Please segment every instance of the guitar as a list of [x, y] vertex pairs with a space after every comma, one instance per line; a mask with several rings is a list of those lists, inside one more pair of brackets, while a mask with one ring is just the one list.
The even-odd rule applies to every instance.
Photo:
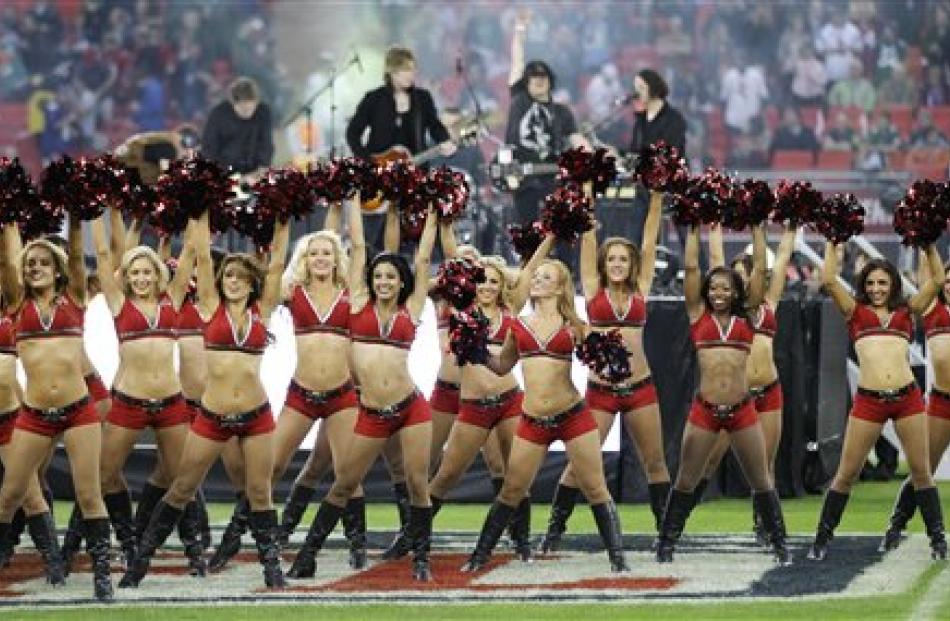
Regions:
[[[487, 165], [488, 175], [494, 187], [502, 191], [512, 191], [517, 190], [525, 179], [531, 177], [556, 175], [560, 170], [559, 164], [546, 162], [540, 163], [520, 162], [510, 158], [510, 150], [506, 156], [502, 149], [495, 157], [491, 163]], [[618, 181], [624, 181], [630, 179], [638, 157], [635, 153], [617, 158], [616, 164], [618, 171]]]
[[[374, 164], [381, 165], [397, 161], [408, 161], [418, 166], [441, 156], [440, 145], [433, 146], [414, 155], [403, 145], [394, 145], [384, 152], [371, 155], [371, 160]], [[449, 141], [456, 146], [469, 146], [475, 143], [480, 132], [479, 125], [473, 121], [467, 120], [462, 123], [458, 138]], [[377, 196], [362, 203], [362, 209], [368, 211], [374, 211], [378, 210], [382, 202], [381, 196]]]

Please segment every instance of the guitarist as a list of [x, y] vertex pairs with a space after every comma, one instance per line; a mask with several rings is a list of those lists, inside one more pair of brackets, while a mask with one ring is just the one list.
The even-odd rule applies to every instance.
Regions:
[[[346, 129], [346, 140], [354, 155], [366, 159], [379, 155], [394, 147], [403, 147], [411, 154], [420, 153], [426, 146], [426, 136], [440, 145], [439, 151], [445, 156], [453, 155], [456, 147], [451, 141], [448, 131], [439, 119], [432, 96], [426, 89], [415, 86], [417, 67], [414, 55], [411, 50], [401, 47], [393, 47], [387, 51], [384, 64], [384, 85], [367, 93], [360, 102]], [[382, 236], [385, 214], [373, 214], [366, 217], [364, 222], [366, 241], [377, 250], [382, 248]]]

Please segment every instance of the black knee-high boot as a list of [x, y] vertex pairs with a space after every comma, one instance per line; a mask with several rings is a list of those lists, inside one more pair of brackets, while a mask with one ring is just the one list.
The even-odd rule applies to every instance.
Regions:
[[476, 572], [486, 565], [494, 548], [514, 513], [516, 508], [496, 500], [492, 505], [487, 515], [474, 550], [468, 561], [462, 568], [462, 572]]
[[201, 487], [199, 487], [196, 493], [195, 500], [197, 504], [197, 514], [199, 533], [199, 537], [202, 551], [206, 550], [211, 547], [212, 543], [211, 529], [205, 496]]
[[305, 540], [287, 574], [291, 578], [307, 578], [314, 576], [316, 568], [316, 554], [322, 547], [326, 539], [335, 527], [345, 509], [332, 504], [324, 500], [320, 505], [306, 536]]
[[295, 484], [292, 489], [284, 507], [279, 530], [280, 539], [282, 544], [286, 545], [294, 531], [299, 524], [316, 490], [312, 488]]
[[769, 491], [759, 492], [753, 492], [753, 499], [754, 512], [760, 519], [763, 528], [767, 535], [766, 541], [770, 545], [777, 562], [782, 565], [791, 565], [791, 556], [786, 545], [787, 533], [779, 497], [774, 489]]
[[138, 543], [135, 557], [131, 566], [124, 575], [119, 584], [119, 588], [132, 587], [137, 587], [148, 571], [152, 557], [157, 550], [165, 541], [174, 529], [182, 515], [183, 511], [168, 504], [161, 500], [155, 507], [149, 524]]
[[40, 554], [44, 562], [47, 581], [50, 585], [58, 586], [65, 583], [65, 579], [55, 525], [51, 514], [48, 512], [32, 516], [26, 520], [29, 533], [37, 550]]
[[133, 519], [133, 529], [135, 541], [138, 542], [148, 526], [151, 519], [152, 512], [159, 501], [164, 497], [168, 490], [154, 485], [146, 481], [142, 488]]
[[41, 480], [42, 490], [42, 494], [46, 502], [49, 509], [50, 514], [53, 519], [53, 524], [55, 524], [55, 512], [54, 508], [55, 502], [51, 489], [46, 482]]
[[241, 549], [241, 538], [247, 529], [250, 509], [249, 502], [245, 495], [240, 493], [231, 518], [222, 535], [221, 539], [208, 564], [208, 569], [212, 572], [220, 571]]
[[841, 517], [849, 499], [849, 494], [838, 492], [830, 488], [826, 494], [819, 520], [814, 541], [807, 555], [808, 560], [820, 561], [826, 558], [829, 543], [833, 538], [834, 530], [840, 522]]
[[515, 512], [510, 521], [508, 530], [512, 544], [519, 559], [523, 562], [530, 562], [532, 554], [530, 531], [531, 527], [531, 500], [530, 496], [526, 496], [521, 501], [516, 508]]
[[912, 518], [917, 508], [917, 502], [914, 487], [909, 477], [903, 483], [900, 489], [891, 514], [888, 527], [879, 546], [879, 552], [892, 550], [898, 547], [903, 537], [903, 532]]
[[671, 482], [648, 483], [648, 490], [650, 503], [650, 507], [655, 519], [655, 526], [658, 533], [662, 523], [663, 515], [668, 499], [669, 494], [671, 487]]
[[203, 549], [201, 540], [200, 509], [197, 500], [193, 500], [186, 505], [178, 525], [178, 533], [189, 563], [189, 575], [196, 577], [204, 577], [206, 573], [206, 566], [203, 556]]
[[557, 551], [560, 546], [562, 536], [566, 529], [567, 522], [573, 511], [580, 493], [578, 488], [558, 484], [552, 502], [547, 530], [540, 545], [541, 554]]
[[429, 562], [429, 555], [431, 544], [432, 522], [432, 508], [412, 506], [410, 510], [410, 522], [407, 528], [411, 534], [413, 557], [412, 577], [419, 581], [431, 581], [432, 577]]
[[26, 514], [23, 508], [21, 507], [15, 511], [11, 524], [11, 529], [8, 538], [11, 548], [15, 548], [21, 543], [21, 539], [26, 527]]
[[915, 492], [917, 504], [920, 508], [921, 516], [925, 524], [926, 532], [930, 539], [931, 553], [933, 560], [947, 560], [948, 547], [945, 535], [945, 529], [938, 491], [936, 487], [925, 488]]
[[383, 551], [381, 557], [385, 560], [390, 560], [400, 558], [409, 553], [411, 546], [411, 541], [407, 534], [406, 529], [409, 520], [410, 512], [410, 499], [408, 489], [406, 483], [394, 483], [393, 486], [400, 523], [400, 529], [393, 541], [387, 549]]
[[259, 561], [262, 567], [266, 586], [270, 588], [285, 588], [287, 584], [280, 566], [280, 548], [277, 530], [278, 526], [276, 509], [260, 511], [251, 511], [249, 515], [249, 525], [257, 547]]
[[349, 543], [349, 564], [351, 568], [359, 570], [365, 568], [367, 561], [366, 536], [366, 524], [365, 501], [363, 497], [350, 498], [341, 517], [345, 537]]
[[81, 509], [78, 504], [74, 504], [70, 516], [64, 536], [60, 551], [63, 564], [64, 574], [68, 576], [71, 570], [73, 559], [76, 553], [81, 549], [83, 534], [83, 521]]
[[110, 567], [110, 518], [98, 518], [94, 519], [82, 520], [87, 544], [87, 550], [91, 559], [94, 583], [94, 592], [97, 600], [105, 602], [113, 602], [113, 591]]
[[127, 570], [135, 554], [136, 543], [134, 532], [131, 498], [127, 489], [104, 495], [103, 499], [112, 525], [112, 529], [123, 553], [124, 565]]
[[11, 528], [11, 522], [0, 522], [0, 569], [8, 566], [13, 554], [13, 547], [5, 545], [9, 540], [9, 536]]
[[685, 527], [686, 522], [694, 505], [695, 492], [685, 492], [672, 488], [670, 492], [668, 501], [659, 533], [656, 550], [656, 558], [659, 563], [672, 562], [676, 543], [679, 539]]
[[708, 486], [709, 482], [709, 478], [702, 478], [696, 486], [693, 491], [693, 496], [691, 510], [696, 506], [702, 502], [704, 494]]
[[615, 502], [611, 500], [607, 502], [590, 506], [601, 537], [607, 551], [612, 571], [617, 572], [626, 572], [630, 570], [625, 558], [622, 537], [622, 530]]
[[16, 523], [19, 517], [21, 523], [25, 523], [25, 515], [21, 507], [14, 515], [11, 522], [5, 523], [5, 528], [0, 539], [0, 569], [4, 568], [8, 566], [14, 554], [14, 550], [19, 541], [19, 537], [18, 532], [22, 532], [22, 525], [17, 525]]

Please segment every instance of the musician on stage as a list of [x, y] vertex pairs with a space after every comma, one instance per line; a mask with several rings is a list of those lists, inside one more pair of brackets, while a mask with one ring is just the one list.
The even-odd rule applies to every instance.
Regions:
[[[414, 85], [417, 75], [417, 63], [411, 50], [401, 47], [393, 47], [387, 51], [384, 64], [384, 85], [367, 93], [360, 102], [346, 128], [346, 138], [353, 155], [366, 159], [381, 155], [395, 146], [403, 147], [412, 155], [426, 149], [426, 138], [439, 145], [441, 154], [448, 157], [455, 152], [455, 147], [446, 128], [439, 119], [432, 96], [427, 90]], [[382, 237], [386, 213], [366, 214], [364, 221], [366, 242], [372, 249], [368, 256], [383, 248]]]
[[239, 77], [233, 81], [228, 90], [228, 99], [215, 106], [209, 114], [202, 137], [202, 155], [240, 174], [250, 183], [271, 164], [274, 152], [271, 111], [267, 104], [261, 101], [259, 89], [255, 81], [246, 77]]

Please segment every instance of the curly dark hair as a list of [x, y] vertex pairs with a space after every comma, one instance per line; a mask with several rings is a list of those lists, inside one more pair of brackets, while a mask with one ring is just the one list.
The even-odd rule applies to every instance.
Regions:
[[382, 263], [387, 263], [393, 266], [399, 275], [400, 279], [400, 289], [397, 298], [397, 305], [403, 305], [412, 293], [415, 287], [415, 277], [406, 258], [396, 253], [388, 252], [381, 252], [372, 259], [365, 272], [365, 281], [371, 302], [376, 302], [376, 294], [373, 287], [373, 273], [376, 267]]
[[882, 270], [891, 278], [891, 288], [887, 300], [887, 309], [892, 311], [904, 305], [906, 301], [903, 295], [901, 276], [895, 266], [885, 259], [875, 258], [869, 260], [855, 278], [855, 299], [859, 304], [870, 305], [871, 301], [866, 291], [866, 282], [872, 271]]
[[747, 295], [744, 283], [740, 275], [730, 267], [721, 266], [710, 269], [706, 274], [701, 285], [701, 296], [706, 305], [707, 309], [713, 309], [709, 299], [709, 291], [712, 278], [718, 275], [725, 275], [731, 279], [732, 287], [735, 294], [731, 303], [730, 313], [741, 318], [748, 318], [746, 305], [747, 299]]

